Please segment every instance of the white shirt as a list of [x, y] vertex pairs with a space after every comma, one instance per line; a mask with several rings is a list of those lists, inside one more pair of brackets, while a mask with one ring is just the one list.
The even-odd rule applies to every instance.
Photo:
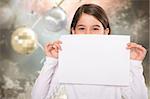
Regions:
[[[141, 63], [142, 63], [141, 61], [131, 60], [130, 73], [130, 84], [128, 87], [114, 86], [107, 86], [81, 85], [69, 84], [71, 85], [64, 85], [66, 90], [66, 92], [68, 99], [148, 99], [147, 89], [143, 75], [143, 68]], [[57, 59], [52, 58], [50, 57], [46, 57], [46, 62], [45, 60], [44, 65], [33, 87], [32, 94], [32, 99], [53, 99], [50, 97], [54, 96], [54, 94], [59, 84], [59, 81], [55, 75], [55, 71], [57, 70], [58, 63]]]

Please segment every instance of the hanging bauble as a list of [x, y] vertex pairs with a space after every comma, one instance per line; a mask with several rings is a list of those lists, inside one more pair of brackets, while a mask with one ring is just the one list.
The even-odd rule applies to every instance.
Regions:
[[37, 48], [37, 38], [33, 30], [29, 28], [25, 27], [19, 27], [21, 28], [17, 28], [12, 34], [11, 39], [11, 44], [13, 49], [17, 52], [21, 54], [30, 54], [34, 52]]
[[65, 28], [67, 21], [66, 12], [60, 7], [53, 7], [53, 8], [47, 11], [47, 12], [43, 17], [41, 21], [45, 24], [44, 25], [47, 29], [48, 30], [54, 32], [56, 32], [62, 30], [64, 28]]

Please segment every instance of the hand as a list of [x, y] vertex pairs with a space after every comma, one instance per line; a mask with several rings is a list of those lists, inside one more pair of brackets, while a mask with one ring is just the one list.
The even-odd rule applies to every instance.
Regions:
[[56, 58], [58, 58], [59, 49], [60, 51], [61, 49], [60, 43], [61, 44], [63, 43], [60, 41], [56, 41], [52, 43], [50, 42], [45, 45], [45, 52], [46, 56]]
[[145, 48], [141, 45], [134, 43], [130, 42], [132, 43], [128, 43], [127, 45], [127, 49], [130, 49], [130, 59], [135, 60], [143, 61], [143, 60], [145, 57], [147, 52]]

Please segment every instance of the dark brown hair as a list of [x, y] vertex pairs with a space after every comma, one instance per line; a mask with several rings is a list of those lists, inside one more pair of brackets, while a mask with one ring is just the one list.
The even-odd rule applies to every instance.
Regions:
[[73, 18], [70, 29], [70, 33], [72, 34], [72, 27], [74, 30], [79, 19], [83, 13], [88, 14], [93, 16], [102, 23], [102, 24], [104, 28], [104, 29], [109, 28], [109, 33], [107, 34], [111, 34], [111, 28], [110, 27], [108, 18], [103, 8], [95, 4], [85, 4], [81, 6], [76, 10], [76, 11]]

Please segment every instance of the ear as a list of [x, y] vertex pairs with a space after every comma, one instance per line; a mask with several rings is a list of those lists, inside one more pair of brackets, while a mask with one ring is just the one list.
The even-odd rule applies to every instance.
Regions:
[[104, 30], [104, 34], [107, 35], [109, 34], [109, 28], [107, 28]]
[[75, 34], [75, 30], [72, 28], [74, 27], [71, 28], [72, 34]]

